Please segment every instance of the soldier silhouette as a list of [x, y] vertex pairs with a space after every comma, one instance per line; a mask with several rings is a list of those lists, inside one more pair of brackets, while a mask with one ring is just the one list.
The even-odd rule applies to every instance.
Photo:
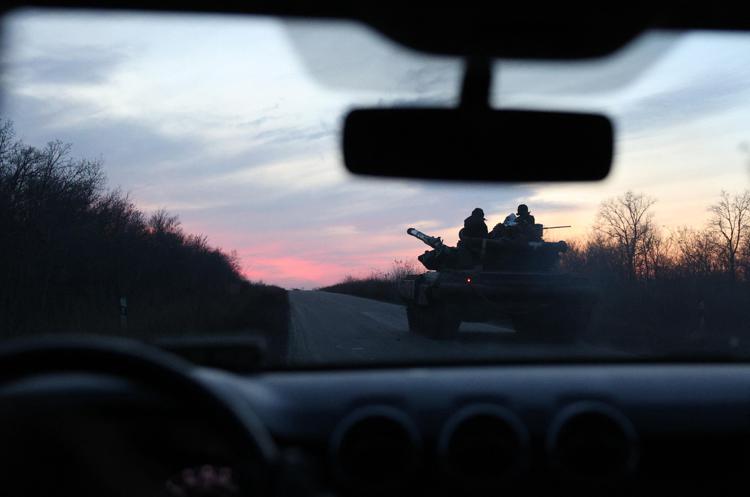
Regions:
[[530, 214], [528, 206], [525, 204], [520, 204], [517, 209], [517, 214], [516, 221], [518, 224], [531, 225], [535, 225], [535, 220], [534, 216]]
[[488, 234], [488, 229], [486, 224], [483, 210], [480, 208], [476, 208], [472, 211], [471, 215], [464, 220], [464, 228], [459, 233], [459, 239], [468, 238], [487, 238]]
[[516, 222], [518, 226], [518, 232], [521, 238], [531, 241], [540, 241], [542, 237], [541, 227], [537, 227], [536, 225], [534, 216], [530, 214], [527, 204], [520, 204], [517, 209], [517, 213]]

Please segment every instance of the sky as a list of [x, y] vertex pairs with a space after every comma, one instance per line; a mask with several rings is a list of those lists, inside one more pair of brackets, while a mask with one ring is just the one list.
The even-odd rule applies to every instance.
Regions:
[[750, 144], [750, 34], [650, 32], [609, 58], [571, 63], [496, 61], [492, 102], [495, 107], [598, 111], [612, 118], [617, 132], [615, 161], [609, 178], [597, 183], [488, 185], [360, 178], [346, 172], [341, 161], [340, 130], [346, 110], [359, 106], [384, 106], [401, 104], [449, 106], [456, 104], [462, 65], [459, 59], [423, 55], [398, 46], [363, 26], [341, 22], [302, 23], [255, 17], [198, 16], [25, 10], [16, 12], [3, 19], [0, 113], [14, 121], [19, 138], [37, 146], [57, 138], [73, 144], [73, 155], [102, 159], [110, 187], [120, 187], [145, 212], [165, 208], [179, 215], [186, 231], [205, 234], [213, 245], [238, 252], [246, 277], [291, 288], [314, 288], [390, 267], [394, 260], [414, 261], [427, 247], [404, 233], [411, 225], [455, 244], [460, 224], [475, 206], [484, 208], [491, 228], [523, 201], [544, 225], [574, 225], [570, 230], [554, 232], [554, 237], [585, 237], [590, 231], [600, 202], [631, 189], [657, 198], [656, 221], [666, 229], [706, 223], [708, 207], [723, 189], [737, 192], [749, 187], [750, 158], [743, 144]]

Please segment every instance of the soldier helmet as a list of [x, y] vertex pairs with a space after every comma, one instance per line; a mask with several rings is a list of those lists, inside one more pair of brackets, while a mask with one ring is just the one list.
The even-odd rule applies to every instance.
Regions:
[[517, 209], [517, 210], [518, 215], [522, 215], [530, 213], [529, 212], [528, 206], [525, 204], [520, 204]]
[[483, 218], [481, 219], [485, 219], [483, 209], [479, 208], [475, 208], [472, 212], [472, 216], [477, 216]]

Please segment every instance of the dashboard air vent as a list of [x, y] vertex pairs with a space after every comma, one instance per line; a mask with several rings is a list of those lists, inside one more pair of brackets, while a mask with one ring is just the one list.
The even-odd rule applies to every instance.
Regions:
[[508, 477], [523, 466], [526, 461], [528, 441], [528, 435], [524, 426], [510, 411], [495, 405], [475, 405], [462, 410], [450, 419], [444, 428], [440, 442], [440, 453], [448, 473], [461, 481], [463, 485], [474, 487], [498, 487], [507, 481]]
[[420, 451], [420, 443], [417, 431], [408, 417], [397, 409], [383, 406], [379, 407], [372, 406], [357, 410], [343, 420], [334, 434], [332, 445], [332, 452], [335, 468], [343, 482], [354, 488], [368, 489], [370, 493], [379, 494], [399, 488], [409, 481], [415, 471]]
[[547, 446], [553, 464], [566, 476], [585, 479], [609, 479], [626, 475], [634, 470], [637, 462], [638, 454], [635, 430], [629, 420], [617, 410], [608, 405], [596, 402], [580, 402], [567, 407], [558, 414], [550, 429]]

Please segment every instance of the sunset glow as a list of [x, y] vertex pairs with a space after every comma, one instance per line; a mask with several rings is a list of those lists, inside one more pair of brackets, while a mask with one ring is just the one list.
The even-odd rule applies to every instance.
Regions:
[[[450, 106], [455, 102], [461, 65], [460, 60], [428, 56], [405, 50], [360, 26], [334, 23], [330, 39], [309, 27], [265, 19], [139, 15], [117, 13], [63, 14], [27, 10], [5, 18], [2, 115], [14, 121], [20, 138], [38, 146], [56, 138], [73, 144], [73, 155], [103, 159], [109, 185], [123, 189], [145, 211], [165, 208], [180, 216], [185, 231], [206, 234], [213, 245], [238, 254], [246, 277], [288, 287], [313, 288], [390, 269], [394, 260], [414, 261], [427, 247], [404, 233], [410, 225], [455, 245], [462, 221], [476, 206], [485, 209], [490, 229], [521, 203], [527, 203], [539, 223], [574, 227], [549, 233], [550, 240], [588, 237], [601, 201], [631, 189], [656, 198], [656, 223], [667, 231], [683, 225], [702, 226], [707, 220], [707, 206], [724, 190], [738, 191], [748, 187], [750, 164], [745, 143], [750, 142], [750, 39], [747, 35], [698, 33], [681, 35], [652, 33], [609, 59], [561, 66], [549, 63], [500, 62], [494, 100], [501, 106], [602, 111], [612, 117], [617, 129], [617, 157], [610, 177], [602, 183], [559, 185], [480, 185], [355, 178], [341, 166], [340, 129], [343, 116], [350, 107], [407, 103]], [[691, 61], [706, 60], [699, 68]]]

